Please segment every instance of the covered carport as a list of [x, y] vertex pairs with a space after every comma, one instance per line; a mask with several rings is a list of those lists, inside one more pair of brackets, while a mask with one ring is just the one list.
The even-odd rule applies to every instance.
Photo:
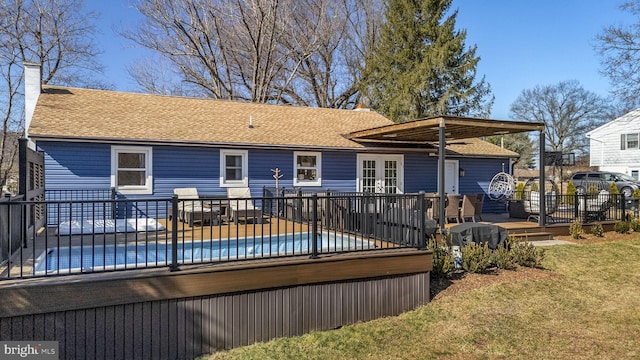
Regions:
[[[395, 145], [396, 146], [407, 145], [411, 146], [428, 145], [438, 147], [438, 192], [441, 204], [445, 204], [445, 175], [446, 145], [447, 141], [534, 131], [539, 131], [539, 155], [538, 164], [542, 164], [545, 156], [545, 142], [544, 123], [486, 119], [450, 116], [438, 116], [354, 132], [347, 135], [347, 137], [357, 142], [383, 146]], [[539, 226], [545, 226], [546, 212], [545, 196], [540, 196], [540, 207]], [[439, 227], [444, 230], [444, 207], [439, 208]], [[540, 166], [540, 188], [544, 189], [545, 170], [544, 166]]]

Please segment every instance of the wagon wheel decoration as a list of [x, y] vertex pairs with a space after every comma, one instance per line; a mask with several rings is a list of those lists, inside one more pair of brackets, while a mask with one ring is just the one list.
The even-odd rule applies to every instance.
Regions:
[[490, 199], [495, 200], [502, 200], [511, 198], [514, 193], [515, 189], [515, 182], [513, 177], [509, 174], [504, 172], [500, 172], [494, 176], [490, 183], [488, 191], [488, 195]]

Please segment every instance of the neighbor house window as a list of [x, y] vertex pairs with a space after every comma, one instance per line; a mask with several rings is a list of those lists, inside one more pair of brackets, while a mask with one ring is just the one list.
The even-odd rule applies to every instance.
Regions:
[[248, 187], [248, 152], [245, 150], [220, 150], [220, 187]]
[[113, 146], [111, 153], [112, 164], [111, 165], [111, 186], [115, 188], [118, 192], [125, 194], [153, 194], [152, 184], [153, 180], [152, 175], [152, 147]]
[[294, 152], [294, 186], [321, 186], [321, 153], [317, 152]]
[[638, 133], [631, 133], [629, 134], [621, 134], [621, 148], [622, 150], [629, 149], [638, 149], [639, 147], [639, 138]]
[[637, 170], [632, 170], [631, 173], [631, 177], [635, 179], [637, 182], [639, 179], [639, 171]]

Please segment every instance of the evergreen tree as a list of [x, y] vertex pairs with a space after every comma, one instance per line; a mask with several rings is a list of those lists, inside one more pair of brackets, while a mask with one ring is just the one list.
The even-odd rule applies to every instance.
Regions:
[[385, 7], [386, 22], [382, 25], [380, 39], [366, 60], [361, 89], [370, 99], [372, 108], [399, 122], [437, 115], [488, 116], [493, 100], [489, 85], [483, 80], [475, 82], [476, 67], [480, 58], [475, 55], [476, 47], [465, 50], [466, 31], [455, 31], [456, 10], [447, 18], [442, 20], [450, 8], [452, 0], [387, 0]]

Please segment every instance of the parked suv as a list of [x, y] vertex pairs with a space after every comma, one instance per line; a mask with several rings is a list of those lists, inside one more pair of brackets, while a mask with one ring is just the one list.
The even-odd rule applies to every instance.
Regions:
[[630, 176], [622, 173], [598, 171], [585, 171], [581, 172], [577, 172], [571, 176], [571, 180], [575, 186], [577, 194], [585, 194], [591, 186], [595, 186], [600, 190], [609, 190], [611, 181], [615, 183], [620, 193], [627, 197], [631, 197], [633, 192], [640, 187], [640, 182], [639, 182]]

